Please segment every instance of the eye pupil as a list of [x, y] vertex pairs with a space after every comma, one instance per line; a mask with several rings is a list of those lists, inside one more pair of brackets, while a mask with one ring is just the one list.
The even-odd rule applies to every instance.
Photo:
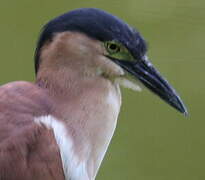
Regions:
[[116, 44], [111, 44], [110, 47], [110, 49], [114, 50], [118, 48], [117, 47]]
[[110, 50], [114, 52], [118, 52], [120, 50], [119, 46], [118, 46], [115, 44], [110, 44], [109, 47]]

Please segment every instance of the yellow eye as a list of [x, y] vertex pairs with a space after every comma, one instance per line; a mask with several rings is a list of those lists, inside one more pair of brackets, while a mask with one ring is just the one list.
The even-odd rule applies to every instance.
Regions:
[[108, 42], [106, 46], [109, 53], [111, 53], [111, 54], [120, 52], [121, 48], [119, 45], [113, 42]]

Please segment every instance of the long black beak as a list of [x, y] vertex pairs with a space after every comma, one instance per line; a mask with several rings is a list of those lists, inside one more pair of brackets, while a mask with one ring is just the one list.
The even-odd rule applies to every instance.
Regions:
[[138, 61], [128, 61], [113, 59], [113, 61], [119, 65], [128, 72], [138, 79], [149, 89], [170, 105], [182, 113], [186, 115], [188, 114], [185, 106], [179, 96], [174, 89], [160, 74], [154, 67], [147, 59], [145, 59]]

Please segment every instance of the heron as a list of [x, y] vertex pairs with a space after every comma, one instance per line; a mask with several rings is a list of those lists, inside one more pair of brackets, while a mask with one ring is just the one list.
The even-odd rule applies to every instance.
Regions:
[[132, 89], [136, 91], [140, 90], [140, 86], [144, 86], [174, 108], [183, 114], [187, 114], [186, 108], [178, 94], [165, 78], [163, 78], [150, 61], [147, 55], [147, 47], [146, 42], [140, 33], [135, 29], [117, 17], [109, 13], [99, 9], [93, 8], [81, 8], [70, 11], [55, 18], [50, 21], [43, 27], [38, 40], [34, 60], [36, 77], [35, 82], [18, 81], [5, 84], [0, 87], [0, 180], [94, 180], [101, 164], [114, 132], [116, 126], [121, 104], [121, 97], [120, 86]]

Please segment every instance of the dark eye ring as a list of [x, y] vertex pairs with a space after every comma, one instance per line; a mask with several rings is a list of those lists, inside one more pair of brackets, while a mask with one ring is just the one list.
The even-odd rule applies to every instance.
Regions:
[[116, 44], [114, 43], [110, 43], [109, 45], [108, 43], [108, 48], [112, 53], [116, 53], [120, 51], [120, 47]]

